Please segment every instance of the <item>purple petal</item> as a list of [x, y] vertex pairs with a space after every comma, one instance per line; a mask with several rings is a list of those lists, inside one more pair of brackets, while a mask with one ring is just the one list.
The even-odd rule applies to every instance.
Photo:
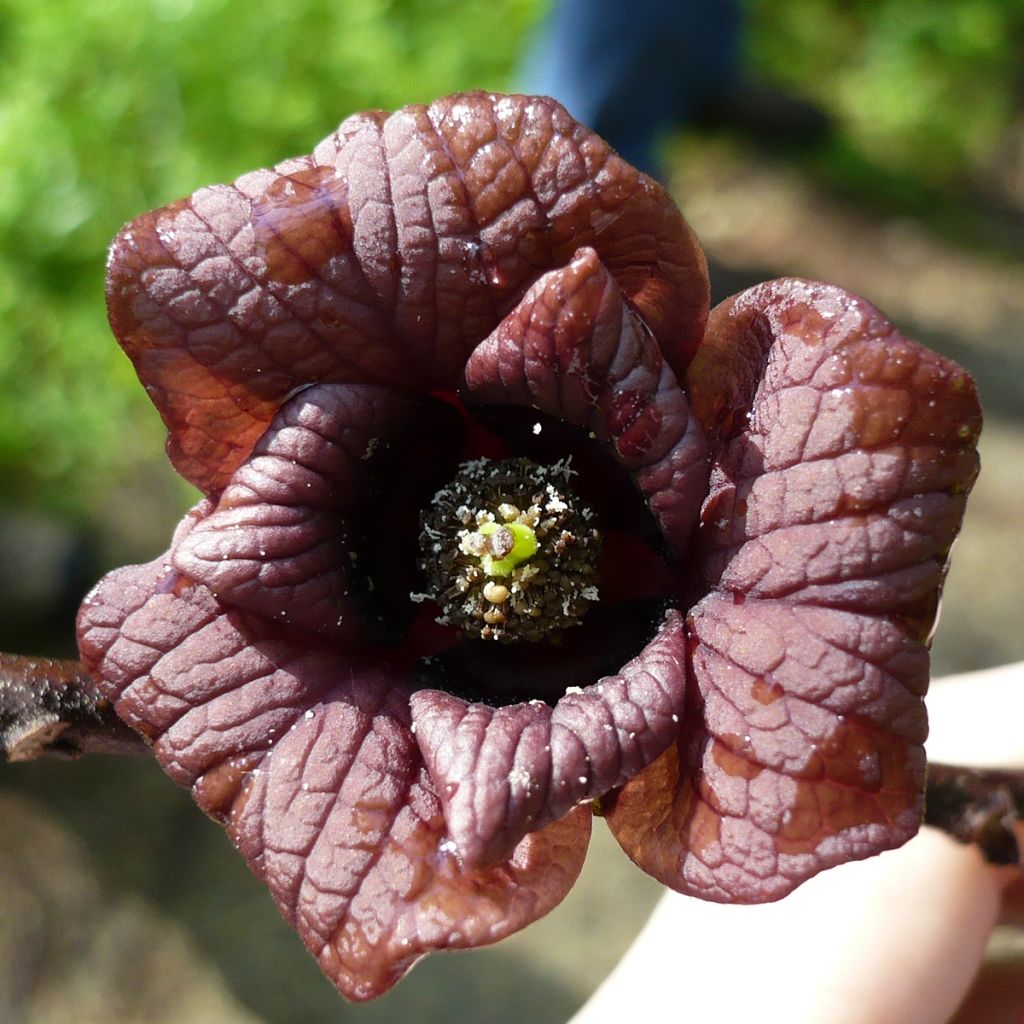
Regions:
[[957, 533], [978, 465], [975, 445], [981, 424], [974, 383], [957, 365], [904, 338], [870, 304], [835, 287], [799, 281], [780, 281], [758, 286], [717, 308], [709, 334], [709, 350], [696, 362], [690, 379], [705, 410], [715, 401], [711, 378], [724, 365], [764, 363], [760, 381], [728, 396], [729, 409], [743, 426], [715, 452], [710, 492], [701, 516], [706, 578], [713, 587], [739, 594], [904, 616], [918, 621], [923, 639], [931, 630], [948, 552]]
[[209, 493], [223, 488], [294, 387], [318, 381], [367, 382], [426, 389], [454, 387], [468, 354], [545, 269], [563, 264], [580, 245], [592, 245], [663, 344], [666, 357], [680, 374], [699, 342], [707, 314], [708, 284], [702, 252], [675, 206], [657, 183], [633, 170], [551, 99], [472, 93], [388, 114], [354, 115], [308, 156], [243, 176], [231, 185], [212, 186], [128, 224], [112, 245], [108, 279], [110, 321], [170, 430], [169, 453], [180, 472]]
[[447, 837], [442, 809], [409, 728], [408, 689], [390, 669], [341, 660], [331, 648], [222, 607], [204, 587], [187, 582], [164, 563], [116, 570], [88, 597], [80, 616], [80, 649], [100, 687], [128, 723], [152, 739], [159, 763], [219, 820], [328, 975], [348, 998], [366, 999], [386, 991], [424, 952], [492, 943], [548, 912], [568, 891], [581, 868], [589, 835], [589, 813], [582, 810], [523, 840], [505, 861], [489, 869], [467, 870]]
[[705, 715], [688, 719], [681, 742], [621, 791], [608, 811], [608, 823], [625, 850], [645, 871], [679, 891], [723, 902], [758, 902], [777, 899], [820, 870], [902, 844], [918, 831], [923, 807], [925, 714], [921, 697], [927, 684], [928, 652], [903, 629], [882, 619], [827, 609], [751, 600], [742, 605], [714, 594], [701, 603], [692, 620], [693, 670]]
[[691, 669], [703, 703], [704, 717], [689, 719], [679, 745], [622, 789], [608, 822], [630, 856], [649, 872], [680, 890], [727, 902], [776, 899], [824, 867], [900, 845], [916, 832], [922, 811], [928, 641], [947, 560], [978, 466], [974, 448], [981, 421], [973, 382], [958, 366], [904, 339], [871, 305], [832, 286], [792, 280], [767, 283], [728, 301], [713, 312], [706, 343], [687, 376], [696, 411], [712, 443], [712, 475], [699, 538], [705, 579], [714, 590], [695, 607], [688, 621]]
[[469, 401], [527, 406], [592, 431], [629, 472], [654, 513], [673, 552], [682, 557], [707, 492], [707, 450], [702, 433], [673, 372], [662, 356], [656, 340], [639, 315], [625, 302], [618, 285], [592, 249], [581, 249], [569, 265], [542, 276], [496, 330], [474, 350], [465, 367], [466, 395]]
[[[381, 462], [398, 475], [392, 448], [408, 448], [424, 438], [431, 442], [425, 455], [444, 465], [452, 436], [449, 408], [446, 404], [370, 385], [318, 385], [301, 391], [284, 406], [245, 464], [235, 474], [211, 514], [195, 525], [188, 537], [172, 548], [172, 563], [181, 574], [205, 585], [226, 604], [260, 613], [277, 622], [307, 627], [346, 645], [365, 645], [376, 627], [366, 610], [367, 587], [373, 587], [373, 567], [366, 563], [367, 533], [381, 530], [389, 518], [388, 510], [371, 507], [381, 487]], [[415, 521], [406, 532], [414, 534]]]
[[442, 801], [449, 832], [467, 864], [499, 862], [527, 834], [565, 815], [574, 805], [596, 798], [633, 777], [666, 749], [677, 736], [685, 695], [685, 641], [681, 614], [672, 611], [648, 646], [615, 675], [565, 694], [553, 708], [539, 701], [496, 708], [467, 702], [448, 693], [426, 690], [413, 694], [411, 705], [416, 738]]

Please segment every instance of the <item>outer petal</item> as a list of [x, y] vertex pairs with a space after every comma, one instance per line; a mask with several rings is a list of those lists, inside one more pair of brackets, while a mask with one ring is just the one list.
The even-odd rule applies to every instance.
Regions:
[[740, 607], [718, 594], [703, 601], [692, 622], [693, 668], [704, 713], [689, 716], [680, 742], [620, 792], [608, 814], [609, 825], [626, 851], [644, 870], [681, 892], [724, 902], [758, 902], [779, 898], [819, 870], [901, 844], [918, 830], [922, 807], [925, 720], [921, 700], [927, 681], [927, 651], [897, 626], [877, 618], [777, 602], [748, 602]]
[[676, 889], [719, 900], [754, 901], [777, 898], [823, 867], [899, 845], [916, 832], [922, 810], [928, 635], [933, 623], [946, 562], [978, 464], [974, 448], [981, 421], [973, 383], [956, 365], [904, 339], [870, 305], [831, 286], [781, 280], [760, 286], [721, 305], [712, 315], [707, 344], [688, 374], [696, 410], [713, 442], [711, 492], [702, 514], [701, 546], [705, 576], [713, 590], [694, 610], [688, 623], [691, 669], [705, 712], [689, 718], [681, 743], [623, 789], [609, 815], [609, 824], [634, 861]]
[[[445, 404], [374, 385], [314, 385], [289, 400], [219, 499], [214, 512], [202, 520], [173, 551], [173, 564], [182, 574], [205, 585], [225, 604], [261, 613], [276, 622], [304, 626], [350, 646], [366, 646], [381, 627], [366, 607], [381, 560], [372, 555], [400, 547], [411, 566], [416, 555], [401, 538], [416, 539], [416, 501], [408, 501], [415, 473], [409, 466], [411, 455], [419, 465], [433, 464], [442, 477], [458, 446], [454, 412]], [[393, 477], [388, 496], [387, 477]]]
[[178, 471], [208, 492], [223, 487], [293, 387], [316, 381], [378, 382], [413, 387], [454, 387], [467, 355], [545, 269], [564, 264], [580, 244], [593, 246], [657, 336], [668, 360], [680, 374], [702, 335], [708, 299], [706, 270], [700, 248], [673, 203], [656, 183], [635, 171], [552, 100], [470, 93], [386, 115], [380, 112], [351, 117], [311, 155], [244, 176], [229, 186], [214, 186], [138, 219], [121, 231], [111, 250], [107, 291], [111, 323], [171, 432], [169, 451]]
[[465, 369], [467, 398], [476, 402], [524, 405], [585, 428], [607, 443], [614, 457], [627, 469], [657, 519], [674, 554], [683, 556], [707, 491], [707, 446], [675, 375], [646, 324], [624, 300], [622, 292], [593, 249], [581, 249], [566, 267], [544, 274], [490, 336], [472, 352]]
[[421, 762], [409, 726], [408, 691], [389, 669], [341, 662], [333, 650], [223, 609], [206, 588], [189, 583], [164, 563], [115, 571], [87, 598], [80, 617], [80, 646], [93, 676], [125, 720], [151, 738], [159, 761], [172, 777], [191, 788], [197, 803], [219, 820], [329, 976], [350, 999], [370, 998], [388, 989], [425, 951], [492, 943], [547, 912], [565, 895], [582, 865], [589, 832], [589, 815], [581, 811], [522, 841], [506, 862], [484, 870], [465, 870], [446, 836], [441, 805]]
[[439, 691], [424, 690], [412, 695], [412, 711], [416, 737], [443, 803], [449, 832], [468, 864], [494, 863], [506, 857], [524, 835], [562, 817], [575, 805], [601, 796], [652, 763], [676, 738], [683, 709], [685, 683], [683, 622], [679, 612], [671, 612], [650, 644], [616, 674], [583, 689], [574, 687], [552, 708], [540, 700], [497, 708], [473, 703]]

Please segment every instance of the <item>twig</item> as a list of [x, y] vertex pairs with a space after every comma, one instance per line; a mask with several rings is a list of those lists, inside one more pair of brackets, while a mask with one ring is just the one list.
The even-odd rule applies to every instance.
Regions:
[[1020, 842], [1014, 827], [1024, 822], [1024, 771], [993, 770], [932, 763], [928, 768], [925, 822], [940, 829], [961, 842], [977, 844], [988, 862], [995, 864], [1021, 864]]
[[72, 759], [88, 753], [133, 754], [146, 752], [149, 748], [140, 737], [120, 721], [109, 702], [98, 696], [91, 680], [80, 663], [0, 654], [0, 756], [7, 761], [27, 761], [43, 756]]
[[[89, 753], [138, 754], [150, 750], [145, 741], [120, 721], [109, 702], [97, 695], [94, 685], [80, 662], [28, 658], [0, 653], [0, 753], [6, 761], [28, 761], [44, 756], [73, 759]], [[1003, 771], [930, 763], [926, 794], [925, 821], [961, 842], [977, 844], [988, 862], [996, 864], [1020, 864], [1023, 856], [1014, 826], [1024, 822], [1024, 771]]]

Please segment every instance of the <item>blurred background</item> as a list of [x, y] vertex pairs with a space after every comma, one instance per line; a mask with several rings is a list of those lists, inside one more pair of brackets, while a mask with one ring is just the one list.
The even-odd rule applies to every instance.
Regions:
[[[1024, 492], [1024, 6], [1008, 0], [748, 0], [743, 4], [676, 4], [671, 26], [645, 21], [645, 1], [622, 5], [636, 16], [609, 32], [617, 58], [604, 67], [580, 49], [579, 13], [538, 0], [307, 0], [264, 6], [241, 0], [91, 0], [72, 11], [63, 0], [0, 0], [0, 650], [71, 656], [73, 609], [102, 570], [158, 554], [192, 495], [163, 459], [163, 428], [107, 328], [103, 300], [105, 246], [125, 221], [198, 188], [309, 150], [351, 111], [420, 102], [463, 89], [548, 89], [666, 182], [706, 247], [716, 300], [769, 276], [796, 274], [826, 279], [867, 296], [909, 335], [961, 361], [977, 378], [986, 412], [982, 472], [954, 558], [934, 654], [938, 675], [1024, 657], [1024, 546], [1017, 540]], [[382, 1001], [359, 1008], [342, 1004], [223, 837], [151, 763], [114, 759], [0, 767], [0, 1023], [247, 1022], [268, 1024], [441, 1019], [564, 1021], [620, 956], [658, 896], [658, 886], [632, 868], [599, 826], [583, 880], [559, 911], [493, 950], [431, 958]], [[571, 73], [580, 63], [592, 72], [586, 88]], [[653, 34], [663, 53], [646, 52]]]

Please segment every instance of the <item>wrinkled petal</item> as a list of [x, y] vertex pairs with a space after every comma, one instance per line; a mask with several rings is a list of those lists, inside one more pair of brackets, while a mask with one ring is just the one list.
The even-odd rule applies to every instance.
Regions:
[[649, 328], [623, 298], [622, 291], [593, 249], [581, 249], [566, 267], [544, 274], [494, 332], [473, 351], [465, 367], [466, 395], [471, 402], [524, 405], [589, 430], [608, 444], [612, 455], [627, 469], [655, 516], [674, 554], [682, 557], [707, 492], [707, 450], [701, 430], [674, 375]]
[[79, 622], [81, 652], [103, 691], [126, 721], [152, 739], [159, 763], [219, 820], [328, 975], [350, 999], [370, 998], [386, 990], [425, 952], [494, 942], [549, 911], [568, 891], [581, 868], [589, 835], [589, 814], [582, 810], [523, 840], [503, 863], [487, 869], [465, 869], [446, 834], [442, 809], [409, 727], [408, 690], [388, 667], [340, 662], [334, 650], [222, 607], [205, 587], [189, 583], [165, 562], [115, 571], [85, 600]]
[[801, 281], [777, 281], [749, 290], [713, 311], [706, 344], [688, 373], [696, 411], [712, 441], [711, 491], [702, 513], [700, 543], [705, 579], [713, 591], [694, 608], [688, 621], [690, 665], [704, 714], [688, 717], [679, 743], [611, 800], [609, 824], [633, 860], [675, 889], [727, 902], [776, 899], [820, 869], [902, 844], [919, 826], [923, 795], [927, 648], [947, 559], [975, 475], [980, 414], [972, 381], [954, 364], [904, 339], [872, 306], [838, 288]]
[[[379, 627], [366, 605], [375, 584], [370, 536], [390, 528], [393, 535], [415, 538], [416, 521], [393, 523], [393, 510], [380, 507], [387, 471], [402, 477], [399, 452], [425, 439], [430, 444], [419, 454], [443, 467], [454, 463], [450, 453], [455, 447], [454, 412], [444, 403], [371, 385], [316, 385], [298, 393], [283, 408], [220, 497], [215, 508], [174, 548], [172, 562], [180, 573], [208, 587], [222, 602], [266, 615], [275, 622], [304, 626], [349, 646], [367, 644]], [[400, 490], [404, 505], [409, 491]]]
[[677, 737], [685, 696], [685, 643], [682, 615], [672, 611], [648, 646], [618, 672], [584, 688], [573, 687], [553, 708], [539, 700], [496, 708], [430, 689], [414, 693], [411, 704], [416, 738], [443, 804], [449, 832], [467, 864], [493, 863], [507, 856], [522, 836], [564, 816], [575, 805], [601, 796], [652, 763]]
[[680, 375], [700, 340], [707, 312], [708, 283], [701, 249], [671, 200], [656, 183], [634, 170], [551, 99], [472, 93], [398, 111], [355, 115], [307, 156], [243, 176], [231, 185], [215, 185], [135, 220], [119, 234], [111, 249], [107, 292], [111, 324], [170, 430], [169, 453], [178, 471], [207, 492], [222, 489], [294, 387], [318, 381], [349, 381], [450, 389], [457, 383], [466, 357], [545, 269], [563, 265], [582, 244], [593, 247], [657, 338], [670, 365]]
[[690, 387], [702, 396], [697, 413], [719, 403], [710, 378], [723, 364], [764, 361], [759, 380], [743, 394], [731, 389], [728, 399], [734, 422], [741, 425], [732, 438], [719, 437], [709, 495], [702, 512], [706, 578], [712, 586], [734, 593], [894, 614], [914, 623], [925, 638], [932, 628], [949, 549], [957, 533], [979, 465], [975, 446], [982, 420], [973, 381], [959, 366], [902, 337], [875, 308], [837, 287], [784, 279], [756, 287], [717, 308], [709, 332], [709, 349], [692, 369]]
[[720, 595], [711, 595], [692, 619], [693, 669], [705, 714], [688, 718], [681, 742], [623, 789], [608, 812], [609, 825], [628, 854], [648, 873], [681, 892], [724, 902], [759, 902], [778, 898], [821, 869], [899, 845], [917, 832], [923, 807], [925, 718], [921, 698], [927, 682], [928, 658], [922, 645], [885, 620], [826, 609], [752, 600], [739, 607]]

